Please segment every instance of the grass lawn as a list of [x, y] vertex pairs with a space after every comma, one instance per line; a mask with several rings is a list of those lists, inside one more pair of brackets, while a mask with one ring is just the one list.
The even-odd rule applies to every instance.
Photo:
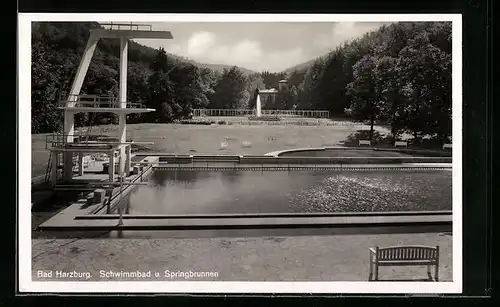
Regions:
[[[362, 129], [369, 129], [368, 125], [351, 125], [347, 123], [333, 126], [298, 126], [294, 125], [284, 126], [258, 125], [252, 126], [235, 124], [231, 125], [215, 125], [211, 126], [199, 125], [164, 124], [132, 124], [127, 126], [127, 137], [137, 141], [155, 142], [155, 145], [148, 145], [151, 150], [178, 154], [194, 153], [203, 154], [245, 154], [262, 155], [272, 151], [296, 148], [301, 148], [331, 146], [335, 145], [344, 140], [351, 134]], [[49, 153], [45, 148], [45, 134], [32, 135], [32, 176], [43, 175], [46, 170]], [[93, 127], [91, 134], [105, 134], [112, 137], [117, 135], [118, 126], [108, 125], [110, 126]], [[381, 133], [388, 133], [387, 128], [375, 127]], [[226, 143], [224, 147], [221, 143]]]

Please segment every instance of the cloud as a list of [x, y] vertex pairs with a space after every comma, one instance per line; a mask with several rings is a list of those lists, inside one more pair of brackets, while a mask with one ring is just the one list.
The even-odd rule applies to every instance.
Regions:
[[385, 23], [359, 22], [338, 22], [333, 25], [330, 34], [326, 34], [324, 33], [317, 36], [314, 43], [318, 46], [323, 47], [334, 48], [340, 45], [345, 42], [362, 36], [367, 33], [377, 29]]
[[200, 32], [195, 32], [189, 39], [187, 43], [187, 51], [188, 55], [195, 56], [204, 54], [208, 50], [214, 45], [215, 41], [215, 34], [209, 32], [204, 31]]
[[258, 71], [268, 70], [274, 72], [281, 71], [325, 54], [340, 45], [344, 42], [360, 36], [379, 27], [385, 23], [361, 22], [338, 22], [334, 23], [313, 23], [309, 24], [299, 23], [271, 23], [263, 24], [248, 23], [234, 23], [229, 26], [219, 23], [189, 23], [164, 25], [165, 29], [171, 30], [176, 38], [172, 41], [152, 40], [144, 40], [144, 44], [157, 48], [162, 45], [167, 52], [192, 59], [201, 63], [235, 65]]
[[251, 63], [260, 59], [263, 55], [260, 43], [254, 41], [248, 40], [243, 40], [237, 44], [232, 48], [228, 48], [232, 53], [228, 55], [235, 58], [235, 60], [239, 59], [240, 61], [245, 62]]
[[266, 59], [266, 63], [262, 63], [264, 64], [261, 69], [264, 70], [267, 66], [269, 70], [276, 71], [281, 71], [298, 64], [307, 60], [304, 56], [302, 48], [293, 48], [295, 49], [277, 51], [270, 53]]
[[239, 41], [228, 43], [222, 43], [214, 33], [208, 32], [196, 32], [190, 36], [184, 50], [180, 47], [174, 46], [166, 51], [181, 55], [185, 55], [197, 61], [212, 64], [217, 64], [236, 65], [260, 71], [263, 70], [280, 71], [294, 65], [303, 60], [303, 54], [301, 48], [279, 50], [269, 51], [265, 51], [260, 42], [249, 39], [244, 39]]

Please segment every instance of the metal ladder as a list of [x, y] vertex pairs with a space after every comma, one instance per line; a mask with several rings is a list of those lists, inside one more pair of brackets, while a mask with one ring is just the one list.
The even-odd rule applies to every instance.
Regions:
[[[47, 183], [49, 183], [52, 170], [52, 164], [56, 162], [56, 166], [59, 167], [59, 155], [60, 154], [56, 153], [56, 157], [55, 161], [53, 161], [52, 154], [53, 153], [51, 153], [48, 160], [47, 167], [45, 174], [44, 182]], [[58, 175], [59, 169], [58, 167], [56, 170], [56, 176]]]
[[52, 153], [50, 153], [49, 156], [47, 167], [46, 171], [45, 176], [44, 182], [46, 183], [50, 182], [49, 181], [52, 165]]

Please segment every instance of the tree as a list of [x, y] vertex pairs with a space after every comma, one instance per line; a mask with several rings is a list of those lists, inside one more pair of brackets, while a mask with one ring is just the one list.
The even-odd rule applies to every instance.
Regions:
[[275, 103], [275, 99], [274, 95], [271, 94], [266, 97], [265, 102], [263, 106], [263, 110], [264, 108], [268, 110], [276, 109]]
[[303, 81], [307, 70], [301, 70], [299, 71], [295, 70], [291, 72], [287, 78], [288, 83], [290, 87], [290, 88], [294, 86], [298, 88]]
[[229, 69], [225, 68], [215, 87], [214, 93], [210, 102], [210, 108], [219, 109], [234, 109], [245, 106], [248, 101], [248, 97], [245, 96], [247, 79], [238, 67], [234, 66]]
[[32, 101], [31, 107], [32, 119], [31, 123], [32, 133], [39, 133], [48, 132], [60, 129], [62, 125], [62, 119], [61, 112], [58, 112], [57, 106], [57, 102], [59, 91], [57, 86], [60, 78], [59, 72], [51, 62], [49, 53], [43, 43], [38, 41], [33, 44], [32, 50], [32, 57], [33, 61], [32, 68], [31, 89]]
[[279, 73], [272, 73], [268, 71], [265, 71], [261, 73], [261, 76], [266, 89], [276, 88], [277, 89], [279, 85], [279, 81], [285, 78], [286, 76], [287, 75], [283, 72]]
[[286, 88], [277, 93], [275, 99], [274, 103], [273, 108], [278, 109], [287, 109], [288, 103], [289, 105], [290, 91]]
[[259, 89], [257, 88], [256, 87], [251, 98], [249, 101], [248, 109], [252, 109], [256, 108], [257, 99], [259, 95]]
[[201, 78], [201, 84], [206, 98], [207, 96], [208, 104], [210, 106], [210, 102], [215, 91], [214, 90], [214, 86], [215, 88], [218, 78], [218, 77], [215, 72], [208, 68], [204, 67], [203, 69], [202, 67], [200, 72]]
[[190, 116], [194, 108], [206, 108], [209, 103], [207, 96], [210, 92], [211, 85], [206, 83], [210, 82], [210, 73], [191, 64], [187, 63], [177, 63], [169, 61], [164, 50], [160, 49], [152, 65], [153, 73], [148, 80], [150, 97], [149, 101], [151, 106], [157, 109], [157, 119], [161, 122], [169, 122], [175, 119], [191, 117]]
[[298, 102], [298, 90], [296, 86], [294, 85], [292, 85], [288, 91], [288, 95], [286, 109], [287, 109], [291, 110], [296, 109]]
[[374, 71], [374, 75], [376, 79], [376, 92], [379, 96], [380, 102], [380, 106], [378, 119], [390, 124], [391, 128], [391, 134], [396, 141], [400, 134], [404, 129], [405, 125], [404, 110], [403, 108], [406, 103], [401, 88], [402, 84], [400, 76], [400, 64], [398, 59], [389, 56], [385, 56], [377, 59], [377, 65]]
[[431, 135], [437, 137], [441, 143], [445, 141], [451, 133], [451, 55], [430, 43], [430, 38], [428, 33], [424, 32], [412, 39], [406, 47], [401, 50], [400, 55], [400, 61], [401, 77], [404, 83], [405, 90], [404, 95], [410, 103], [406, 106], [405, 111], [407, 119], [406, 124], [406, 129], [413, 134], [416, 141], [419, 141], [423, 135]]
[[172, 90], [171, 94], [172, 96], [171, 105], [175, 106], [176, 118], [183, 118], [189, 116], [193, 108], [206, 108], [209, 102], [206, 96], [206, 88], [204, 84], [200, 69], [192, 64], [186, 63], [182, 63], [177, 65], [169, 72], [168, 77], [172, 85]]
[[[128, 67], [129, 71], [127, 81], [127, 94], [128, 100], [135, 103], [139, 103], [147, 105], [149, 96], [148, 87], [148, 79], [151, 74], [151, 70], [145, 67], [134, 62], [129, 62]], [[139, 123], [146, 119], [144, 113], [133, 113], [128, 116], [128, 123]]]
[[167, 73], [170, 69], [174, 69], [169, 64], [166, 53], [162, 48], [160, 48], [151, 67], [153, 71], [152, 75], [148, 78], [148, 90], [149, 94], [148, 105], [152, 108], [156, 109], [156, 114], [149, 115], [150, 119], [155, 122], [168, 122], [174, 119], [174, 111], [171, 105], [172, 101], [172, 93], [173, 85], [169, 78]]
[[300, 109], [315, 109], [317, 104], [316, 97], [317, 82], [321, 75], [325, 65], [325, 60], [322, 58], [318, 58], [307, 71], [304, 77], [304, 79], [300, 87], [301, 92], [300, 103]]
[[377, 64], [376, 59], [369, 55], [362, 57], [354, 66], [353, 69], [354, 80], [348, 86], [348, 93], [352, 98], [352, 102], [349, 109], [349, 113], [357, 120], [363, 121], [368, 119], [370, 122], [370, 140], [373, 138], [374, 122], [381, 109], [380, 98], [377, 92], [376, 77], [374, 73]]
[[316, 103], [316, 109], [328, 110], [333, 114], [343, 114], [346, 107], [348, 107], [349, 102], [345, 92], [346, 87], [349, 82], [346, 76], [347, 74], [344, 70], [344, 64], [345, 60], [343, 52], [340, 49], [330, 54], [330, 55], [326, 60], [325, 65], [318, 78], [315, 88], [313, 99]]

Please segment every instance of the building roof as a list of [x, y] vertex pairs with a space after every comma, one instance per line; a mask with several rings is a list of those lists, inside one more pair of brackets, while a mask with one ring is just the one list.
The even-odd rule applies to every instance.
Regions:
[[273, 89], [269, 89], [259, 90], [259, 93], [277, 93], [278, 91], [277, 89], [271, 88]]
[[288, 83], [288, 81], [284, 79], [283, 79], [278, 82], [280, 83]]

